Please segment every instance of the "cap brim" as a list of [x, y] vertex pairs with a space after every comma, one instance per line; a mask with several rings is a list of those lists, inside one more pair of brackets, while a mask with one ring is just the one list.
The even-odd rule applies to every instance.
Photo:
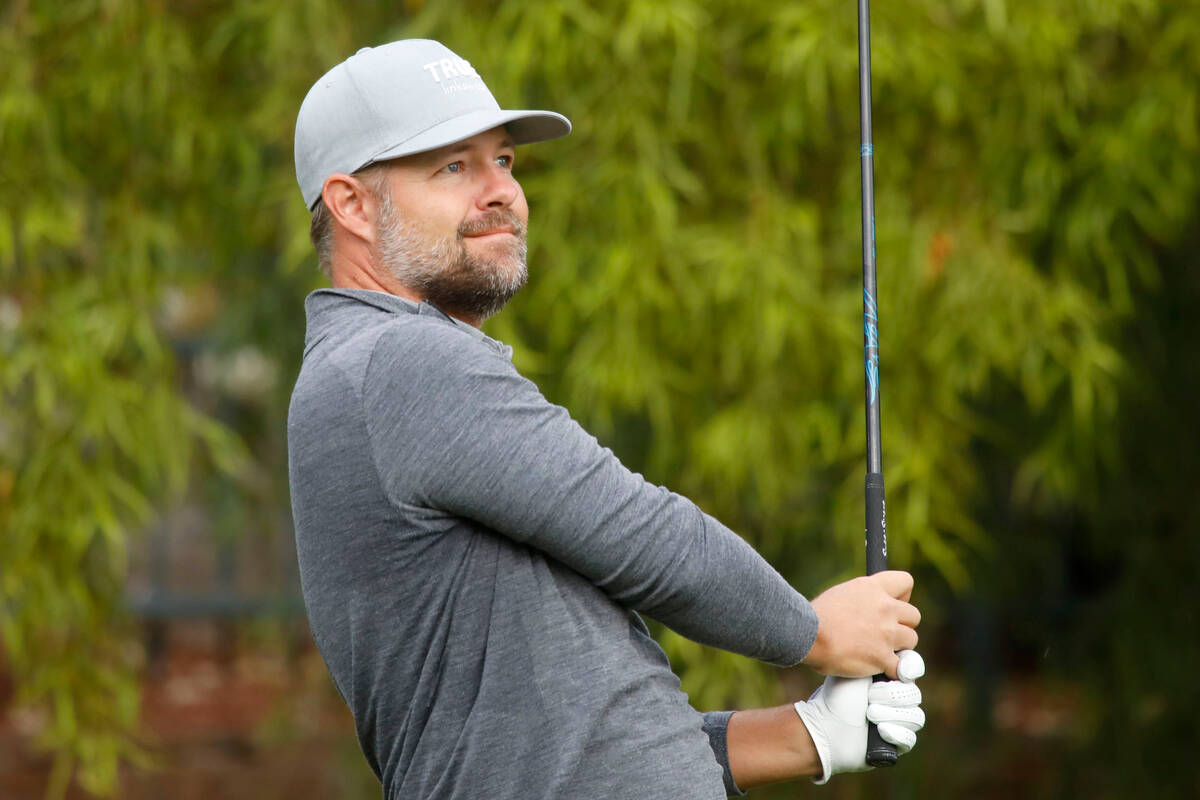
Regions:
[[483, 132], [502, 125], [506, 127], [515, 144], [525, 144], [549, 140], [566, 136], [571, 130], [571, 124], [567, 118], [555, 112], [535, 110], [489, 110], [471, 112], [436, 125], [397, 145], [390, 147], [375, 155], [362, 166], [372, 163], [430, 151], [464, 140]]

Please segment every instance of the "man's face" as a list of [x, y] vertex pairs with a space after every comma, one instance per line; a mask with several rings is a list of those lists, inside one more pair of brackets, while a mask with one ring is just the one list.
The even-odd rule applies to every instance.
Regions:
[[386, 175], [391, 194], [381, 196], [376, 254], [382, 267], [396, 280], [417, 292], [445, 312], [477, 324], [497, 312], [523, 286], [527, 278], [525, 233], [529, 210], [522, 189], [512, 174], [514, 147], [503, 128], [496, 128], [436, 151], [398, 159], [389, 165]]

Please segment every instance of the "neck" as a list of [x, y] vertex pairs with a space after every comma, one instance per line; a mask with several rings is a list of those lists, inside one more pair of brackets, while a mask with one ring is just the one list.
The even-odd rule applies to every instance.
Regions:
[[[370, 264], [363, 264], [347, 260], [340, 263], [335, 259], [331, 269], [331, 279], [333, 288], [342, 288], [363, 289], [391, 294], [418, 303], [427, 300], [424, 296], [410, 287], [375, 269]], [[482, 317], [446, 311], [442, 309], [446, 314], [479, 330], [484, 320]]]
[[364, 289], [392, 294], [419, 303], [425, 299], [422, 295], [411, 288], [399, 282], [382, 270], [377, 270], [371, 263], [349, 258], [341, 259], [335, 257], [329, 271], [333, 288], [345, 288]]

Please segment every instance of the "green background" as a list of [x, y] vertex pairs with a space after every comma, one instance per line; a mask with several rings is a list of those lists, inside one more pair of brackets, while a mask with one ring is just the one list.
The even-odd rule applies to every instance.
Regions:
[[[201, 504], [217, 537], [289, 534], [284, 417], [303, 336], [303, 296], [321, 284], [291, 163], [294, 114], [314, 78], [361, 46], [412, 36], [436, 37], [473, 63], [503, 106], [558, 109], [575, 123], [570, 138], [520, 150], [516, 167], [532, 208], [529, 287], [485, 330], [515, 347], [516, 365], [637, 471], [692, 498], [743, 535], [806, 594], [861, 571], [863, 420], [856, 12], [847, 1], [694, 0], [435, 2], [14, 2], [0, 12], [0, 633], [15, 691], [8, 708], [40, 708], [47, 722], [34, 743], [54, 755], [51, 795], [74, 779], [91, 792], [116, 792], [121, 769], [138, 769], [140, 658], [124, 582], [154, 521], [184, 501]], [[1200, 3], [1132, 0], [878, 0], [872, 9], [883, 439], [892, 564], [917, 574], [930, 724], [915, 752], [886, 776], [840, 779], [822, 792], [837, 797], [1171, 797], [1200, 793], [1196, 730], [1200, 533], [1194, 485], [1200, 363], [1194, 302], [1200, 295]], [[749, 706], [795, 699], [815, 684], [810, 675], [780, 672], [661, 633], [661, 639], [697, 708]], [[1034, 722], [1012, 699], [1017, 686], [1045, 700]], [[783, 797], [815, 791], [795, 785], [754, 795]]]

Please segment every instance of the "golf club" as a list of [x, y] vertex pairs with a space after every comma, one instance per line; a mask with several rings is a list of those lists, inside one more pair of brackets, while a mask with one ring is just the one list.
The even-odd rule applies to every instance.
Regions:
[[[858, 0], [859, 87], [861, 144], [860, 148], [862, 200], [863, 297], [867, 467], [865, 486], [866, 516], [866, 573], [870, 575], [887, 569], [886, 513], [881, 450], [878, 350], [878, 311], [876, 281], [875, 223], [873, 187], [873, 151], [871, 109], [871, 77], [869, 11], [869, 0]], [[899, 760], [896, 748], [881, 738], [875, 725], [869, 724], [866, 760], [872, 767], [891, 766]], [[885, 675], [875, 675], [874, 681], [888, 680]]]

